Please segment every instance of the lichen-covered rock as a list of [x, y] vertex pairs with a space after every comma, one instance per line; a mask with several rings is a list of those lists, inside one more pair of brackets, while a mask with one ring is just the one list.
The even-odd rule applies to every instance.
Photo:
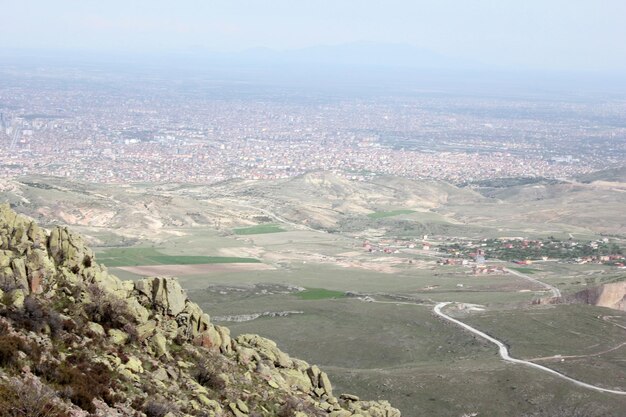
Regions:
[[90, 331], [100, 336], [105, 336], [106, 333], [104, 329], [100, 324], [92, 322], [89, 322], [87, 325]]
[[169, 352], [167, 345], [167, 339], [160, 332], [156, 332], [150, 339], [150, 343], [157, 357], [163, 356], [170, 357]]
[[147, 321], [150, 316], [150, 312], [142, 305], [139, 302], [136, 298], [132, 297], [127, 299], [127, 307], [126, 311], [132, 318], [135, 322], [139, 324], [143, 324], [147, 322]]
[[225, 354], [229, 354], [232, 353], [232, 341], [230, 335], [230, 330], [225, 327], [216, 325], [215, 328], [220, 336], [221, 340], [220, 350]]
[[156, 330], [158, 325], [156, 321], [154, 320], [149, 320], [144, 323], [136, 327], [136, 330], [139, 340], [144, 340], [152, 336]]
[[320, 372], [319, 379], [319, 387], [323, 389], [326, 393], [328, 396], [332, 396], [332, 386], [330, 381], [326, 373], [324, 372]]
[[13, 273], [14, 283], [17, 288], [27, 289], [29, 288], [26, 270], [25, 260], [22, 258], [14, 258], [11, 263], [11, 269]]
[[124, 368], [134, 373], [143, 373], [144, 371], [142, 361], [135, 357], [129, 357], [126, 363], [122, 365], [124, 366]]
[[27, 273], [27, 278], [28, 288], [31, 293], [38, 294], [43, 293], [45, 289], [44, 285], [50, 283], [47, 283], [46, 277], [53, 277], [55, 274], [55, 266], [53, 260], [49, 257], [47, 252], [43, 249], [33, 249], [28, 251], [25, 265], [25, 269]]
[[14, 289], [8, 293], [6, 297], [7, 305], [15, 309], [21, 309], [24, 305], [26, 295], [24, 289]]
[[299, 390], [306, 393], [310, 392], [314, 386], [311, 383], [310, 378], [304, 373], [296, 369], [287, 369], [279, 371], [288, 386]]
[[108, 333], [110, 342], [115, 345], [125, 345], [129, 338], [128, 334], [120, 330], [116, 329], [109, 329]]
[[64, 227], [55, 227], [52, 230], [48, 239], [48, 249], [51, 256], [57, 265], [66, 267], [77, 274], [82, 269], [90, 267], [94, 261], [94, 255], [91, 249], [87, 248], [79, 235], [73, 233]]
[[[212, 324], [209, 315], [189, 299], [176, 279], [167, 277], [152, 277], [133, 282], [120, 280], [97, 263], [93, 252], [84, 245], [82, 238], [63, 227], [55, 227], [49, 234], [27, 218], [17, 215], [6, 205], [0, 205], [0, 287], [0, 312], [12, 313], [0, 319], [2, 326], [25, 343], [18, 353], [22, 374], [37, 366], [38, 372], [49, 372], [69, 387], [53, 386], [57, 390], [63, 389], [63, 398], [76, 392], [97, 394], [91, 403], [80, 400], [89, 412], [66, 400], [67, 415], [78, 417], [147, 415], [147, 406], [160, 415], [177, 417], [234, 415], [238, 417], [258, 416], [273, 417], [290, 400], [307, 407], [292, 414], [298, 417], [322, 413], [334, 417], [399, 417], [399, 412], [387, 403], [358, 401], [358, 397], [343, 395], [339, 400], [333, 397], [331, 381], [323, 371], [281, 351], [273, 341], [254, 334], [241, 335], [233, 340], [228, 328]], [[16, 330], [7, 318], [23, 310], [27, 296], [32, 298], [37, 321], [36, 326]], [[81, 387], [71, 386], [74, 378], [80, 379]], [[0, 386], [3, 382], [4, 370], [0, 369]], [[99, 387], [103, 379], [112, 386]]]
[[237, 342], [241, 345], [251, 347], [257, 351], [263, 359], [266, 359], [270, 361], [276, 366], [284, 368], [289, 368], [294, 364], [287, 354], [281, 351], [277, 346], [275, 342], [257, 335], [251, 334], [244, 334], [237, 337]]
[[200, 334], [194, 339], [194, 343], [200, 346], [211, 349], [218, 349], [222, 346], [222, 341], [221, 337], [219, 333], [213, 325], [210, 325], [207, 330], [206, 330]]
[[176, 279], [168, 277], [154, 277], [140, 280], [135, 283], [135, 289], [141, 294], [148, 298], [154, 307], [163, 313], [175, 317], [185, 309], [187, 297], [184, 291]]

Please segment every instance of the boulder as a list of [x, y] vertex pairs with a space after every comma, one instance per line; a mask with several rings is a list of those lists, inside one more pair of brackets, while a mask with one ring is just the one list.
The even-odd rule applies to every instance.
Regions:
[[29, 288], [25, 262], [23, 258], [14, 258], [11, 263], [11, 268], [13, 272], [13, 276], [14, 278], [15, 284], [18, 288], [27, 289]]
[[237, 361], [242, 365], [248, 365], [253, 362], [258, 363], [260, 362], [260, 357], [257, 352], [253, 349], [241, 346], [239, 346], [237, 350]]
[[274, 365], [284, 368], [289, 368], [293, 366], [293, 362], [286, 353], [282, 352], [277, 346], [276, 343], [270, 340], [254, 334], [242, 334], [237, 339], [237, 343], [242, 345], [251, 347], [256, 350], [263, 359], [266, 359], [274, 363]]
[[307, 374], [309, 377], [314, 388], [315, 387], [319, 387], [319, 376], [321, 372], [321, 371], [317, 365], [312, 365], [311, 367], [307, 369]]
[[249, 409], [247, 405], [240, 399], [237, 399], [236, 403], [238, 409], [245, 413], [249, 413]]
[[123, 366], [126, 369], [136, 374], [140, 374], [144, 372], [142, 361], [137, 358], [133, 356], [131, 356]]
[[167, 345], [167, 339], [161, 333], [157, 331], [150, 339], [150, 344], [154, 350], [157, 357], [165, 356], [170, 357], [169, 351]]
[[116, 329], [109, 329], [108, 332], [110, 342], [116, 345], [122, 345], [126, 344], [129, 338], [128, 334], [120, 330]]
[[230, 330], [225, 327], [216, 325], [215, 327], [217, 331], [220, 336], [222, 342], [220, 346], [221, 353], [228, 354], [232, 353], [232, 343], [230, 335]]
[[321, 372], [319, 376], [319, 387], [323, 389], [326, 393], [328, 396], [332, 396], [332, 388], [330, 380], [325, 372]]
[[240, 409], [239, 410], [238, 403], [231, 403], [233, 402], [229, 403], [229, 408], [231, 411], [235, 416], [236, 417], [247, 417], [247, 413]]
[[154, 320], [148, 320], [148, 321], [136, 327], [137, 334], [140, 340], [144, 340], [153, 335], [157, 327], [157, 322]]
[[40, 294], [44, 292], [45, 287], [50, 284], [46, 281], [51, 281], [55, 275], [56, 269], [53, 260], [49, 257], [47, 252], [43, 249], [33, 249], [28, 251], [25, 267], [27, 273], [28, 287], [31, 293]]
[[24, 290], [20, 289], [14, 289], [8, 293], [6, 297], [7, 301], [6, 304], [10, 307], [16, 308], [18, 309], [23, 308], [25, 300], [26, 295]]
[[97, 284], [100, 288], [116, 297], [123, 299], [126, 299], [129, 295], [128, 287], [120, 279], [115, 276], [110, 274], [104, 269], [98, 265], [95, 265], [81, 270], [82, 275], [86, 282]]
[[94, 333], [100, 336], [105, 336], [106, 333], [105, 332], [104, 328], [100, 324], [93, 322], [89, 322], [87, 325], [88, 329]]
[[197, 304], [188, 301], [185, 306], [184, 310], [176, 318], [179, 328], [178, 330], [179, 334], [189, 340], [193, 340], [200, 334], [206, 331], [211, 325], [209, 315], [203, 312]]
[[167, 372], [164, 368], [158, 368], [152, 373], [152, 377], [156, 380], [161, 381], [166, 381], [170, 378]]
[[207, 348], [219, 349], [222, 344], [222, 340], [220, 335], [216, 329], [212, 324], [208, 329], [199, 335], [194, 339], [194, 343], [200, 346]]
[[0, 250], [0, 268], [4, 268], [10, 266], [13, 258], [13, 252], [8, 250]]
[[70, 231], [65, 227], [55, 227], [51, 232], [49, 237], [47, 246], [50, 255], [57, 265], [66, 267], [71, 271], [78, 274], [84, 269], [90, 267], [94, 261], [94, 255], [91, 249], [87, 248], [80, 236]]
[[164, 314], [175, 317], [184, 311], [187, 300], [186, 294], [176, 279], [169, 277], [153, 277], [140, 280], [135, 283], [135, 290], [148, 299], [152, 306]]
[[290, 387], [294, 387], [299, 390], [306, 393], [310, 392], [313, 387], [309, 378], [306, 374], [298, 370], [294, 369], [286, 369], [280, 371], [281, 374], [286, 383]]
[[126, 299], [127, 311], [134, 321], [139, 324], [145, 324], [147, 321], [150, 315], [149, 311], [143, 306], [139, 303], [137, 299], [133, 297], [129, 297], [131, 298]]

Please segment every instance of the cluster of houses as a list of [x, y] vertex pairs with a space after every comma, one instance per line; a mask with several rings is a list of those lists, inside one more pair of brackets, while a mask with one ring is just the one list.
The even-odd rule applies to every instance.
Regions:
[[573, 262], [580, 264], [594, 263], [595, 264], [609, 264], [615, 266], [619, 268], [626, 268], [626, 259], [624, 255], [603, 255], [599, 256], [589, 256], [581, 257], [573, 259]]
[[505, 273], [503, 266], [486, 265], [487, 254], [493, 259], [512, 262], [519, 265], [529, 265], [533, 262], [555, 260], [561, 262], [584, 264], [589, 263], [611, 265], [620, 268], [626, 268], [626, 259], [615, 244], [609, 244], [609, 239], [587, 242], [579, 242], [570, 240], [560, 241], [553, 238], [543, 240], [530, 240], [519, 237], [507, 238], [485, 239], [478, 241], [467, 241], [449, 238], [450, 244], [438, 245], [433, 248], [426, 235], [421, 239], [382, 239], [375, 242], [364, 240], [362, 246], [367, 253], [397, 254], [408, 249], [415, 251], [435, 251], [444, 256], [437, 263], [441, 265], [455, 265], [471, 267], [474, 274], [478, 275], [489, 274], [501, 274]]
[[395, 254], [400, 253], [401, 249], [431, 250], [431, 244], [425, 241], [428, 236], [424, 236], [424, 240], [419, 240], [386, 239], [382, 239], [375, 243], [368, 240], [363, 241], [362, 248], [369, 253], [376, 253]]

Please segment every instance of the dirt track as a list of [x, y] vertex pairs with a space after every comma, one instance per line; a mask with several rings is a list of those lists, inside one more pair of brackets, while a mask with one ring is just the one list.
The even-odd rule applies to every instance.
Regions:
[[572, 378], [552, 369], [529, 361], [514, 358], [509, 355], [508, 349], [504, 343], [469, 325], [459, 320], [455, 319], [444, 313], [440, 310], [452, 302], [441, 302], [436, 305], [433, 310], [435, 314], [446, 320], [456, 324], [461, 327], [494, 344], [499, 347], [499, 354], [504, 361], [527, 366], [549, 373], [562, 379], [564, 379], [578, 386], [600, 392], [622, 395], [626, 395], [626, 391], [608, 389], [589, 384], [576, 379]]
[[263, 270], [271, 270], [275, 268], [270, 265], [259, 263], [223, 263], [221, 264], [205, 264], [183, 265], [157, 265], [141, 266], [119, 267], [119, 269], [139, 275], [150, 276], [179, 276], [198, 275], [207, 273], [222, 272], [256, 271]]

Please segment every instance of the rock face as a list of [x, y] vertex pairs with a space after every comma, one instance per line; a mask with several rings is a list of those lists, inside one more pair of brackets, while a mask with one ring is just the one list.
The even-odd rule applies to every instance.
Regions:
[[[82, 416], [86, 415], [151, 416], [327, 416], [399, 417], [401, 413], [386, 402], [367, 402], [346, 394], [336, 398], [328, 375], [316, 366], [290, 356], [280, 350], [273, 341], [251, 334], [232, 339], [228, 329], [211, 323], [210, 317], [188, 298], [176, 279], [167, 277], [152, 277], [133, 282], [120, 280], [97, 263], [93, 252], [85, 246], [81, 237], [62, 227], [57, 227], [48, 233], [33, 222], [15, 213], [6, 205], [0, 205], [0, 394], [8, 392], [30, 381], [46, 390], [47, 409], [61, 410], [58, 415]], [[9, 394], [0, 396], [0, 410], [5, 405], [2, 398], [10, 398]]]
[[562, 301], [572, 303], [582, 303], [624, 311], [626, 311], [626, 282], [618, 282], [616, 283], [610, 283], [586, 289], [572, 295], [565, 296]]

